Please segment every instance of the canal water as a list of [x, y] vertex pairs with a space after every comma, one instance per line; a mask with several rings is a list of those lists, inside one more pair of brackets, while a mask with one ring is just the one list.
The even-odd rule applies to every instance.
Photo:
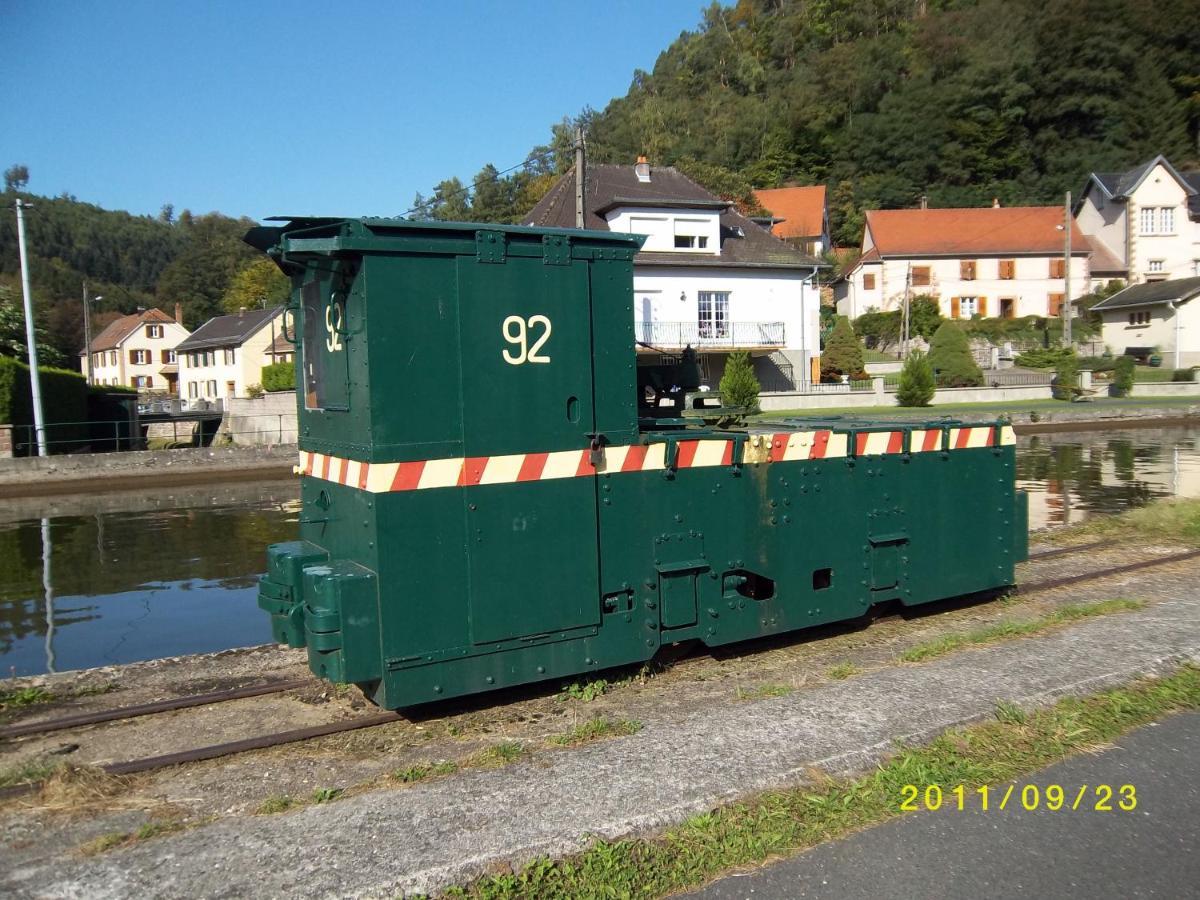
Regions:
[[[4, 501], [0, 506], [0, 677], [84, 668], [268, 643], [271, 639], [267, 616], [256, 607], [256, 577], [264, 569], [264, 548], [271, 543], [295, 538], [299, 511], [297, 483], [288, 481], [262, 484], [233, 484], [145, 493]], [[1035, 530], [1081, 522], [1090, 517], [1123, 511], [1163, 497], [1200, 497], [1200, 429], [1173, 428], [1038, 435], [1018, 439], [1018, 485], [1030, 494], [1030, 528]]]

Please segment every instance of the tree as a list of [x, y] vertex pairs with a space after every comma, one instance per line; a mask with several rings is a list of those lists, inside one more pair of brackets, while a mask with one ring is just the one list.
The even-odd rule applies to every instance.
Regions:
[[960, 387], [979, 386], [983, 384], [982, 372], [974, 359], [965, 333], [955, 322], [947, 320], [943, 322], [934, 335], [931, 342], [928, 361], [934, 372], [937, 385], [941, 387]]
[[290, 293], [290, 282], [270, 258], [263, 256], [248, 261], [239, 269], [230, 282], [222, 298], [222, 305], [226, 312], [234, 313], [241, 309], [267, 308], [286, 304]]
[[29, 172], [28, 167], [22, 164], [16, 164], [7, 169], [4, 174], [5, 184], [5, 191], [8, 193], [20, 191], [24, 190], [29, 180]]
[[1127, 397], [1131, 392], [1135, 381], [1135, 361], [1133, 357], [1122, 355], [1115, 360], [1114, 374], [1112, 382], [1114, 396]]
[[727, 359], [724, 372], [720, 380], [718, 388], [725, 406], [744, 408], [753, 413], [759, 412], [758, 398], [761, 387], [753, 371], [749, 353], [745, 351], [734, 351]]
[[[15, 301], [7, 285], [0, 285], [0, 356], [12, 357], [28, 364], [28, 346], [23, 308]], [[47, 332], [39, 325], [35, 324], [35, 332], [39, 361], [39, 366], [63, 366], [66, 361], [65, 355], [49, 342]]]
[[1056, 373], [1052, 383], [1052, 393], [1055, 399], [1072, 401], [1080, 394], [1079, 379], [1079, 360], [1073, 352], [1064, 354], [1057, 363], [1055, 369]]
[[912, 298], [910, 302], [910, 336], [919, 336], [927, 340], [931, 339], [943, 321], [937, 300], [927, 295], [919, 295]]
[[831, 334], [822, 353], [821, 362], [821, 381], [826, 382], [842, 381], [842, 376], [848, 376], [853, 380], [862, 380], [868, 377], [865, 371], [863, 357], [863, 348], [847, 317], [838, 316]]
[[935, 392], [936, 387], [933, 370], [926, 355], [920, 351], [913, 351], [905, 362], [901, 372], [897, 397], [898, 405], [906, 407], [924, 407], [929, 406]]

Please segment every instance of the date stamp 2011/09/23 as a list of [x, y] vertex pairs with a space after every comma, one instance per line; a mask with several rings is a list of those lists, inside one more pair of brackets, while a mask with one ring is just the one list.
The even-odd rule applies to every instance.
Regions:
[[1131, 784], [1115, 785], [1102, 784], [1065, 787], [1057, 784], [1042, 786], [1028, 784], [1018, 788], [1016, 784], [1007, 786], [985, 785], [974, 788], [959, 784], [952, 787], [935, 784], [920, 786], [909, 784], [902, 786], [899, 810], [905, 812], [924, 810], [935, 811], [944, 808], [960, 811], [975, 809], [985, 812], [1018, 809], [1032, 812], [1043, 808], [1054, 813], [1059, 811], [1130, 812], [1137, 808], [1136, 787]]

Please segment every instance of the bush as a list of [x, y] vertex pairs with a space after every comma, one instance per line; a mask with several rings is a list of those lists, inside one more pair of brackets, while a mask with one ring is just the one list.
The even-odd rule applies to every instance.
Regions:
[[1038, 348], [1019, 354], [1014, 360], [1017, 365], [1030, 368], [1055, 368], [1062, 359], [1066, 357], [1074, 358], [1074, 353], [1071, 349], [1059, 346]]
[[1195, 381], [1195, 370], [1192, 368], [1174, 369], [1172, 377], [1172, 382], [1191, 382]]
[[295, 365], [291, 362], [281, 362], [263, 367], [261, 374], [261, 388], [267, 392], [291, 391], [295, 389]]
[[934, 395], [936, 385], [933, 370], [926, 355], [919, 351], [913, 351], [905, 362], [901, 372], [897, 394], [897, 401], [900, 406], [909, 407], [928, 407]]
[[[61, 369], [39, 367], [43, 411], [47, 427], [46, 436], [51, 452], [63, 452], [80, 449], [86, 441], [88, 413], [88, 387], [85, 378], [77, 372]], [[14, 452], [25, 452], [24, 448], [17, 448], [17, 443], [37, 445], [31, 430], [25, 427], [33, 424], [33, 408], [29, 366], [11, 357], [0, 357], [0, 423], [17, 426], [14, 430]]]
[[952, 321], [944, 321], [932, 338], [928, 361], [934, 372], [937, 387], [966, 387], [979, 386], [984, 383], [982, 372], [974, 360], [964, 331]]
[[730, 354], [726, 362], [725, 369], [718, 386], [724, 406], [744, 408], [753, 413], [759, 412], [758, 397], [761, 389], [760, 384], [754, 374], [749, 355], [747, 351], [738, 351]]
[[1074, 353], [1061, 357], [1056, 366], [1056, 375], [1052, 382], [1052, 394], [1055, 399], [1070, 401], [1074, 400], [1079, 394], [1079, 362]]
[[853, 380], [864, 380], [868, 378], [864, 368], [863, 347], [846, 317], [839, 316], [823, 351], [821, 362], [821, 382], [837, 382], [842, 380], [842, 376], [847, 375]]
[[252, 399], [256, 399], [262, 396], [265, 392], [261, 384], [255, 383], [253, 384], [247, 385], [246, 390], [247, 396]]
[[1112, 383], [1112, 392], [1114, 396], [1121, 397], [1128, 396], [1132, 390], [1135, 379], [1135, 360], [1129, 356], [1121, 356], [1114, 363], [1114, 375]]

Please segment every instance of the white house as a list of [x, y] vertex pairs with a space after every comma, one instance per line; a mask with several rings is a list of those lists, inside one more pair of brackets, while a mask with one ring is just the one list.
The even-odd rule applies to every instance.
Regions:
[[1077, 224], [1097, 248], [1113, 260], [1113, 278], [1120, 278], [1132, 284], [1159, 279], [1200, 276], [1200, 172], [1180, 173], [1161, 154], [1149, 162], [1122, 173], [1091, 173], [1074, 212]]
[[771, 214], [770, 232], [807, 253], [818, 256], [831, 247], [825, 185], [811, 186], [794, 186], [771, 189], [759, 189], [754, 192], [757, 203]]
[[[996, 204], [986, 208], [879, 210], [867, 212], [860, 257], [834, 286], [839, 313], [854, 318], [868, 311], [887, 311], [901, 308], [905, 297], [931, 296], [938, 301], [942, 315], [949, 318], [1060, 316], [1067, 287], [1062, 207], [1001, 207]], [[1070, 293], [1075, 299], [1091, 291], [1089, 257], [1093, 251], [1078, 228], [1072, 226]]]
[[1143, 358], [1157, 351], [1163, 358], [1165, 364], [1179, 369], [1200, 364], [1200, 276], [1166, 280], [1160, 279], [1129, 286], [1093, 306], [1092, 311], [1101, 315], [1103, 324], [1102, 340], [1115, 353]]
[[244, 310], [236, 314], [215, 317], [207, 321], [176, 348], [180, 367], [180, 397], [187, 401], [224, 399], [246, 396], [248, 386], [261, 384], [262, 368], [280, 358], [275, 342], [283, 333], [283, 308], [277, 307], [272, 309]]
[[[698, 351], [705, 378], [715, 388], [730, 350], [749, 350], [764, 389], [787, 388], [819, 376], [819, 295], [816, 283], [819, 261], [781, 240], [672, 167], [652, 167], [642, 157], [635, 166], [591, 165], [585, 171], [585, 223], [588, 228], [645, 235], [647, 240], [634, 261], [634, 320], [639, 358], [651, 359], [654, 354], [676, 354], [689, 345]], [[529, 213], [524, 225], [575, 227], [575, 171], [564, 176]]]
[[89, 348], [80, 353], [81, 368], [93, 384], [132, 387], [144, 391], [165, 391], [174, 395], [177, 378], [176, 347], [190, 332], [178, 321], [160, 310], [154, 308], [121, 317], [109, 324], [93, 339]]

